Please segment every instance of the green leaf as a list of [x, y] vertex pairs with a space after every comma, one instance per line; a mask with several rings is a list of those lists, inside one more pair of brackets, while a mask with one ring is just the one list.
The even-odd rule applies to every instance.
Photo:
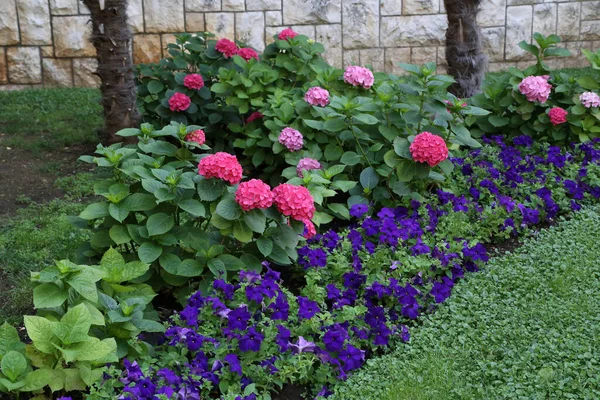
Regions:
[[221, 254], [217, 259], [223, 262], [227, 271], [238, 271], [242, 269], [244, 269], [245, 265], [240, 259], [232, 255], [228, 254]]
[[53, 332], [54, 326], [59, 323], [51, 321], [43, 317], [35, 316], [24, 316], [24, 322], [28, 335], [32, 340], [35, 348], [44, 353], [51, 354], [56, 350], [53, 343], [57, 340]]
[[92, 337], [87, 341], [77, 343], [66, 349], [60, 349], [67, 362], [78, 361], [91, 361], [96, 362], [107, 359], [112, 359], [117, 360], [116, 353], [117, 347], [115, 339], [111, 338], [102, 340]]
[[544, 50], [544, 56], [547, 57], [569, 57], [571, 54], [569, 50], [565, 48], [553, 47], [552, 48], [548, 48]]
[[266, 230], [266, 216], [261, 210], [255, 209], [248, 212], [244, 213], [244, 220], [247, 225], [253, 232], [262, 233]]
[[187, 277], [196, 277], [202, 275], [203, 269], [202, 265], [197, 260], [191, 259], [186, 259], [181, 262], [177, 268], [177, 275]]
[[357, 153], [352, 151], [348, 151], [343, 154], [340, 160], [340, 162], [346, 165], [351, 166], [358, 164], [361, 160], [362, 157], [358, 154]]
[[147, 88], [150, 93], [155, 94], [159, 93], [164, 89], [164, 85], [161, 81], [157, 80], [150, 80], [147, 84]]
[[128, 243], [132, 240], [129, 234], [126, 226], [122, 225], [113, 225], [109, 231], [109, 235], [112, 240], [118, 245], [125, 244], [123, 243]]
[[400, 137], [398, 137], [394, 139], [393, 144], [394, 148], [394, 152], [399, 156], [406, 159], [412, 159], [412, 156], [410, 152], [410, 143], [407, 138]]
[[141, 134], [142, 133], [140, 129], [134, 128], [126, 128], [117, 132], [116, 134], [120, 136], [125, 137], [137, 136]]
[[165, 329], [164, 325], [158, 322], [146, 319], [141, 319], [143, 320], [138, 320], [133, 322], [134, 325], [139, 329], [144, 332], [152, 332], [161, 333], [165, 331]]
[[14, 351], [10, 351], [3, 356], [0, 365], [1, 371], [3, 375], [13, 382], [17, 381], [19, 377], [24, 373], [28, 366], [27, 361], [24, 355], [18, 352]]
[[68, 297], [68, 292], [67, 288], [61, 288], [53, 283], [44, 283], [35, 287], [33, 293], [33, 300], [35, 308], [50, 308], [57, 307], [61, 306]]
[[439, 164], [438, 165], [446, 175], [449, 175], [454, 169], [454, 165], [450, 160], [446, 159]]
[[216, 259], [212, 259], [208, 261], [208, 265], [209, 269], [216, 278], [220, 278], [225, 276], [226, 274], [226, 270], [225, 265], [222, 260]]
[[17, 351], [21, 351], [26, 347], [20, 340], [17, 330], [11, 325], [7, 322], [4, 322], [2, 326], [0, 326], [0, 358], [10, 351], [14, 350]]
[[178, 205], [180, 208], [196, 217], [204, 217], [206, 213], [204, 205], [200, 202], [194, 199], [188, 199], [179, 202]]
[[259, 250], [264, 257], [268, 257], [271, 253], [273, 249], [273, 243], [270, 238], [264, 237], [262, 237], [258, 239], [256, 243]]
[[197, 187], [197, 191], [201, 200], [204, 201], [213, 201], [219, 198], [222, 194], [225, 187], [223, 181], [216, 179], [203, 179], [198, 182]]
[[328, 208], [334, 212], [342, 216], [343, 218], [348, 219], [350, 218], [349, 212], [348, 208], [344, 205], [339, 203], [330, 203], [332, 204], [328, 204]]
[[153, 209], [156, 205], [155, 197], [153, 195], [140, 193], [134, 193], [124, 199], [120, 204], [121, 208], [128, 211], [148, 211]]
[[510, 119], [506, 117], [503, 117], [495, 115], [492, 115], [488, 117], [488, 121], [495, 127], [502, 127], [507, 125], [510, 121]]
[[340, 118], [333, 118], [325, 121], [323, 125], [323, 130], [329, 131], [332, 132], [338, 132], [346, 128], [348, 126], [347, 125], [344, 119]]
[[18, 390], [25, 392], [37, 391], [41, 389], [50, 384], [55, 375], [52, 369], [45, 368], [43, 369], [38, 369], [28, 373], [24, 381], [24, 385]]
[[518, 43], [518, 46], [524, 50], [536, 56], [540, 55], [539, 54], [539, 49], [537, 46], [530, 44], [525, 41], [522, 41]]
[[98, 297], [96, 285], [95, 281], [96, 282], [102, 278], [98, 277], [94, 274], [84, 270], [75, 274], [70, 278], [66, 282], [77, 292], [82, 296], [88, 300], [94, 303], [98, 302]]
[[169, 231], [173, 228], [174, 224], [174, 220], [173, 216], [163, 213], [158, 213], [150, 216], [147, 221], [146, 226], [148, 230], [148, 234], [151, 236], [161, 235]]
[[105, 202], [101, 202], [97, 203], [93, 203], [87, 206], [78, 216], [83, 219], [90, 220], [105, 217], [109, 215], [109, 203]]
[[336, 188], [337, 188], [343, 192], [348, 192], [348, 191], [356, 186], [357, 182], [353, 181], [337, 180], [338, 181], [334, 181], [331, 185]]
[[371, 115], [367, 114], [358, 114], [353, 116], [353, 119], [363, 124], [370, 125], [374, 125], [379, 123], [379, 120], [375, 117]]
[[124, 222], [122, 221], [128, 216], [129, 212], [129, 211], [123, 208], [122, 208], [117, 204], [113, 204], [112, 202], [109, 206], [109, 214], [116, 220], [120, 222]]
[[220, 201], [217, 205], [216, 209], [216, 213], [225, 219], [231, 221], [235, 220], [241, 217], [242, 211], [238, 203], [232, 198], [226, 197]]
[[595, 90], [600, 89], [600, 85], [595, 79], [590, 76], [585, 76], [577, 79], [577, 83], [582, 87], [585, 89], [591, 90]]
[[361, 172], [360, 177], [360, 182], [363, 188], [371, 190], [375, 188], [379, 181], [379, 177], [376, 171], [372, 167], [368, 167]]
[[247, 243], [251, 241], [253, 236], [252, 231], [248, 226], [243, 220], [234, 220], [233, 223], [233, 234], [236, 239], [243, 243]]
[[144, 242], [138, 249], [138, 256], [141, 261], [145, 263], [150, 264], [156, 260], [162, 253], [163, 251], [162, 247], [159, 246], [152, 242]]
[[80, 304], [70, 309], [62, 318], [60, 322], [54, 326], [54, 333], [63, 343], [68, 345], [74, 343], [83, 342], [89, 339], [88, 333], [91, 327], [92, 318], [88, 309], [84, 304]]

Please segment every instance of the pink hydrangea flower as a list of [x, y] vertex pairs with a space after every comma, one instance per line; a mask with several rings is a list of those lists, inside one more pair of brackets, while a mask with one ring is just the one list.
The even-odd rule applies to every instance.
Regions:
[[581, 94], [579, 98], [581, 102], [586, 108], [599, 107], [600, 107], [600, 96], [597, 94], [593, 92], [585, 92]]
[[429, 132], [423, 132], [415, 136], [415, 137], [409, 148], [409, 149], [414, 160], [418, 162], [425, 162], [432, 168], [448, 158], [448, 149], [444, 140], [440, 137]]
[[231, 184], [235, 184], [240, 182], [242, 178], [242, 167], [235, 156], [224, 152], [218, 152], [201, 159], [198, 166], [198, 173], [207, 178], [218, 178], [228, 182]]
[[368, 89], [372, 86], [374, 82], [374, 78], [373, 74], [369, 69], [358, 66], [350, 66], [345, 69], [344, 75], [344, 81], [354, 86], [359, 86]]
[[199, 74], [189, 74], [185, 76], [184, 81], [184, 86], [190, 89], [198, 90], [204, 87], [204, 81], [201, 75]]
[[532, 102], [537, 101], [541, 103], [545, 103], [548, 99], [552, 88], [552, 86], [547, 82], [550, 77], [547, 75], [542, 76], [528, 76], [522, 80], [518, 87], [520, 92], [525, 95], [528, 101]]
[[302, 134], [298, 131], [289, 127], [285, 127], [281, 132], [278, 139], [281, 144], [285, 146], [288, 150], [293, 151], [297, 151], [301, 149], [303, 145], [303, 138]]
[[280, 40], [286, 40], [291, 39], [297, 36], [299, 34], [290, 28], [287, 28], [285, 29], [279, 33], [278, 38]]
[[274, 203], [282, 214], [298, 221], [303, 221], [308, 232], [304, 235], [308, 238], [314, 236], [316, 233], [315, 227], [311, 221], [314, 216], [315, 210], [314, 200], [309, 191], [305, 187], [288, 184], [281, 184], [273, 189], [274, 197]]
[[171, 97], [169, 100], [169, 106], [171, 111], [178, 112], [187, 110], [190, 106], [191, 100], [188, 96], [182, 93], [176, 92]]
[[258, 179], [252, 179], [248, 181], [240, 183], [237, 189], [235, 196], [236, 201], [245, 212], [253, 209], [264, 209], [272, 206], [274, 195], [269, 185]]
[[225, 58], [230, 58], [234, 55], [238, 53], [238, 47], [235, 43], [228, 39], [223, 38], [216, 42], [215, 49], [221, 53], [222, 53]]
[[567, 111], [560, 107], [555, 107], [551, 109], [550, 109], [548, 113], [549, 119], [550, 117], [550, 122], [555, 126], [566, 122], [566, 116], [569, 115]]
[[257, 111], [254, 111], [246, 120], [246, 124], [248, 124], [258, 119], [262, 119], [264, 117], [263, 114]]
[[298, 162], [296, 170], [297, 172], [298, 177], [303, 177], [303, 172], [304, 170], [308, 171], [310, 170], [321, 169], [321, 164], [317, 160], [310, 158], [303, 158]]
[[305, 227], [304, 237], [308, 239], [309, 239], [316, 235], [316, 229], [314, 223], [311, 222], [313, 221], [307, 220], [303, 220], [302, 222], [304, 223]]
[[248, 61], [253, 58], [254, 58], [258, 60], [259, 58], [258, 54], [254, 49], [250, 48], [243, 48], [238, 50], [237, 54], [245, 60]]
[[314, 106], [319, 106], [323, 107], [329, 104], [330, 99], [329, 98], [329, 93], [327, 90], [320, 87], [311, 87], [306, 93], [304, 98], [306, 102]]
[[206, 140], [204, 131], [200, 129], [194, 131], [187, 134], [185, 138], [186, 141], [190, 142], [194, 142], [198, 144], [198, 145], [202, 145], [204, 144]]

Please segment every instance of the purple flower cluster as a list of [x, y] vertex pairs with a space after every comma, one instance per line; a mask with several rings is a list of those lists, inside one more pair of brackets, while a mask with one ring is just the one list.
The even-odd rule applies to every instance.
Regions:
[[486, 147], [452, 159], [455, 167], [450, 186], [438, 190], [423, 202], [411, 201], [401, 206], [382, 209], [372, 216], [368, 205], [356, 204], [349, 209], [356, 222], [343, 232], [330, 231], [315, 236], [298, 251], [298, 264], [302, 267], [306, 282], [296, 295], [283, 286], [280, 273], [268, 268], [263, 274], [242, 270], [236, 283], [216, 280], [209, 291], [194, 293], [165, 334], [164, 357], [143, 372], [137, 363], [126, 360], [121, 382], [126, 385], [119, 399], [153, 399], [160, 394], [172, 399], [219, 398], [226, 395], [242, 400], [255, 398], [266, 390], [276, 390], [278, 382], [289, 379], [291, 370], [298, 368], [291, 383], [313, 385], [318, 396], [329, 395], [327, 387], [361, 367], [369, 356], [392, 343], [410, 340], [409, 325], [421, 315], [432, 311], [449, 297], [456, 282], [467, 272], [475, 272], [489, 259], [485, 244], [494, 238], [520, 234], [531, 226], [580, 207], [585, 203], [600, 198], [600, 141], [595, 141], [573, 146], [567, 152], [555, 147], [542, 148], [526, 136], [520, 136], [510, 146], [498, 137], [485, 138]]

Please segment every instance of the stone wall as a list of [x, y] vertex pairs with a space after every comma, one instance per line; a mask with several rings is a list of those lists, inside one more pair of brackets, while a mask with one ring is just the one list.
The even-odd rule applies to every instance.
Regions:
[[[444, 68], [444, 37], [447, 24], [443, 0], [129, 0], [130, 25], [134, 35], [132, 47], [135, 63], [153, 62], [164, 56], [167, 43], [173, 41], [173, 32], [213, 31], [217, 36], [238, 39], [259, 50], [271, 41], [274, 34], [288, 27], [323, 43], [327, 50], [326, 57], [335, 67], [353, 64], [372, 65], [375, 70], [400, 73], [397, 62], [423, 63], [436, 60], [442, 72]], [[0, 0], [0, 90], [41, 86], [95, 86], [99, 83], [93, 73], [96, 65], [95, 50], [88, 40], [90, 29], [88, 11], [80, 0]], [[478, 17], [483, 33], [492, 71], [532, 63], [517, 45], [520, 40], [531, 40], [532, 33], [538, 31], [545, 34], [555, 33], [563, 37], [564, 45], [574, 54], [570, 59], [552, 60], [555, 67], [585, 65], [580, 49], [600, 49], [600, 1], [508, 0], [482, 0], [483, 5]]]

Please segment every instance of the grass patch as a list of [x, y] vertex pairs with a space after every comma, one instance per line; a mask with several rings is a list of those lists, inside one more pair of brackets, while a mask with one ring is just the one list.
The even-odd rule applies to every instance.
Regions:
[[476, 399], [583, 399], [600, 398], [600, 263], [597, 244], [600, 240], [600, 216], [594, 209], [580, 211], [573, 219], [541, 232], [535, 239], [530, 239], [513, 254], [492, 259], [483, 272], [470, 275], [465, 282], [458, 284], [449, 300], [440, 306], [437, 312], [424, 319], [423, 326], [415, 329], [410, 343], [401, 345], [390, 354], [370, 360], [366, 367], [337, 388], [335, 399], [419, 400]]
[[71, 200], [53, 200], [47, 204], [41, 205], [32, 204], [26, 208], [19, 210], [16, 216], [0, 227], [0, 289], [3, 294], [3, 299], [0, 303], [0, 321], [7, 320], [12, 323], [21, 323], [23, 314], [32, 312], [32, 295], [29, 280], [30, 272], [39, 270], [59, 260], [69, 258], [74, 260], [79, 246], [88, 240], [89, 231], [72, 227], [68, 219], [69, 215], [76, 215], [84, 209], [84, 204]]
[[29, 90], [0, 92], [0, 133], [5, 134], [2, 141], [4, 146], [26, 149], [39, 153], [61, 147], [98, 142], [98, 131], [103, 125], [102, 109], [99, 103], [100, 99], [100, 93], [98, 89], [78, 88], [57, 88], [53, 89], [33, 89]]

